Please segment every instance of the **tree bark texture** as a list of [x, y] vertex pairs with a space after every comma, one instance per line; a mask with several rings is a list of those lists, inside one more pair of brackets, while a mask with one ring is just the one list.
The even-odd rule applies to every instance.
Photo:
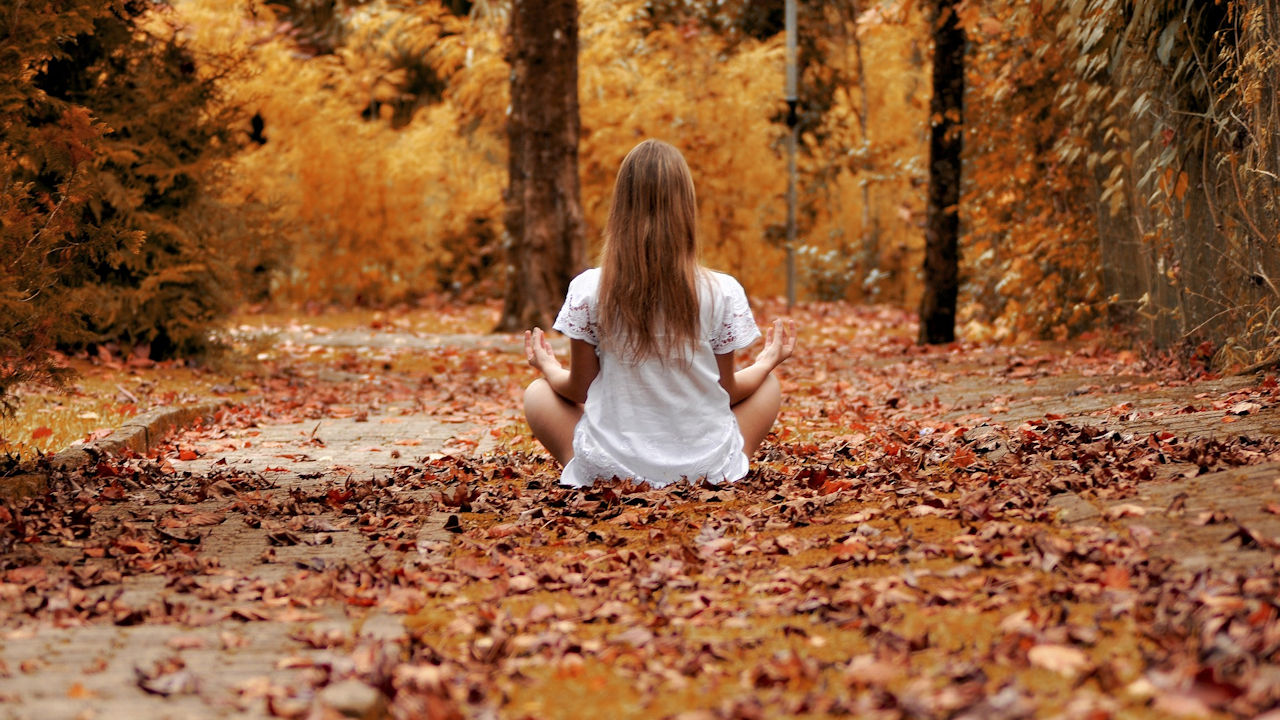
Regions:
[[504, 308], [497, 330], [516, 331], [537, 326], [549, 329], [571, 280], [583, 267], [583, 226], [578, 169], [579, 112], [577, 55], [578, 39], [576, 0], [515, 0], [512, 4], [508, 58], [511, 69], [511, 102], [508, 122], [509, 168], [505, 221], [508, 264], [508, 280]]
[[935, 50], [932, 73], [930, 164], [927, 209], [925, 258], [923, 268], [924, 286], [920, 309], [919, 343], [924, 344], [946, 343], [955, 340], [955, 321], [958, 290], [958, 247], [964, 82], [964, 58], [966, 38], [955, 12], [955, 0], [935, 0], [932, 24]]

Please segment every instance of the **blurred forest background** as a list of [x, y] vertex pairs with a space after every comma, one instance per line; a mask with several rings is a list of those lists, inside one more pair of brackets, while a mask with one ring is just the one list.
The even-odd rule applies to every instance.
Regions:
[[[510, 2], [359, 0], [27, 0], [0, 8], [0, 395], [17, 383], [57, 379], [56, 355], [108, 342], [158, 358], [202, 351], [221, 319], [244, 305], [397, 305], [446, 296], [468, 303], [501, 298], [506, 281], [503, 214], [508, 163]], [[1273, 0], [962, 0], [954, 5], [967, 37], [958, 333], [975, 341], [1064, 338], [1098, 326], [1119, 327], [1160, 346], [1186, 344], [1224, 364], [1266, 361], [1280, 350], [1280, 207], [1280, 6]], [[754, 297], [781, 294], [785, 207], [783, 0], [578, 0], [579, 170], [587, 258], [594, 257], [617, 164], [639, 138], [662, 137], [684, 150], [696, 178], [706, 264], [736, 274]], [[799, 267], [802, 299], [917, 305], [929, 156], [932, 2], [925, 0], [839, 0], [800, 2]]]

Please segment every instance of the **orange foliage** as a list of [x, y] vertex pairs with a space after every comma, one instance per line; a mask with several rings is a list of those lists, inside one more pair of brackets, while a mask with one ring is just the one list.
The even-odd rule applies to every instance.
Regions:
[[[506, 177], [505, 118], [508, 72], [502, 56], [505, 18], [477, 10], [468, 18], [453, 17], [434, 1], [409, 10], [386, 7], [356, 10], [346, 20], [352, 32], [332, 55], [307, 56], [267, 9], [245, 2], [190, 0], [180, 5], [190, 37], [207, 48], [241, 54], [242, 71], [225, 84], [230, 97], [264, 118], [267, 143], [241, 154], [226, 193], [247, 203], [265, 203], [274, 210], [281, 265], [274, 279], [274, 295], [283, 300], [394, 302], [442, 289], [494, 293]], [[775, 295], [783, 290], [781, 233], [786, 179], [782, 127], [769, 121], [781, 108], [782, 38], [734, 43], [699, 25], [647, 27], [642, 0], [584, 0], [580, 5], [580, 70], [582, 198], [591, 250], [597, 247], [615, 171], [623, 155], [642, 137], [661, 137], [679, 146], [689, 159], [698, 188], [705, 262], [738, 275], [753, 295]], [[871, 182], [882, 251], [876, 264], [884, 297], [908, 301], [918, 260], [923, 107], [928, 97], [915, 13], [874, 11], [826, 39], [852, 77], [853, 63], [840, 47], [849, 32], [859, 32], [875, 62], [868, 63], [871, 113], [868, 143], [854, 121], [861, 100], [854, 85], [838, 93], [823, 148], [809, 135], [801, 162], [802, 271], [810, 286], [822, 293], [834, 276], [841, 293], [860, 297], [865, 268], [848, 260], [861, 255], [861, 182]], [[407, 53], [423, 59], [446, 84], [441, 97], [395, 128], [389, 113], [404, 72], [392, 60]]]
[[1058, 89], [1072, 77], [1070, 49], [1065, 43], [1055, 43], [1055, 26], [1063, 10], [1000, 0], [970, 4], [962, 18], [975, 49], [968, 54], [964, 186], [961, 207], [965, 235], [962, 255], [967, 279], [958, 321], [970, 338], [1023, 339], [1048, 331], [1060, 337], [1080, 329], [1095, 317], [1103, 294], [1098, 274], [1097, 235], [1091, 210], [1090, 178], [1081, 158], [1063, 154], [1063, 144], [1075, 141], [1063, 131], [1070, 123], [1059, 106]]

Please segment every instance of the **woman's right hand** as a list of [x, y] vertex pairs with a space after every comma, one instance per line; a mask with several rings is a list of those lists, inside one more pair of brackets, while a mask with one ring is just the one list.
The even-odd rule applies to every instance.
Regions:
[[529, 364], [546, 376], [562, 367], [560, 363], [556, 358], [552, 347], [544, 332], [539, 328], [535, 327], [532, 331], [525, 330], [525, 347], [526, 357]]
[[792, 356], [796, 345], [797, 337], [795, 322], [791, 319], [784, 320], [780, 318], [775, 320], [766, 332], [765, 345], [757, 357], [756, 362], [764, 365], [771, 370]]

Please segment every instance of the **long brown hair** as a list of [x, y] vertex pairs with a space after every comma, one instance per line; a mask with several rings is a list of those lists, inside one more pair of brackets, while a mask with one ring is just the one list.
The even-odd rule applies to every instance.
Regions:
[[664, 345], [676, 351], [694, 348], [700, 335], [698, 283], [702, 272], [698, 262], [696, 198], [691, 173], [680, 151], [665, 142], [650, 139], [640, 143], [627, 154], [618, 172], [601, 255], [601, 276], [599, 290], [599, 321], [603, 335], [622, 356], [634, 360], [656, 357], [661, 361], [688, 357], [682, 352], [664, 352]]

